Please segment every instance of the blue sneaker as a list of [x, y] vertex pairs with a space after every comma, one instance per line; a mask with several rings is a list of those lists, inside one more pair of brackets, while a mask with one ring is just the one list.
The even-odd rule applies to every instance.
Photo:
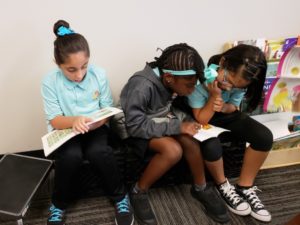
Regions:
[[116, 213], [115, 222], [116, 225], [133, 225], [134, 221], [134, 218], [128, 195], [126, 194], [124, 198], [120, 201], [115, 203], [115, 209]]
[[58, 208], [57, 208], [52, 204], [49, 210], [50, 210], [50, 215], [47, 221], [47, 225], [65, 225], [65, 211]]

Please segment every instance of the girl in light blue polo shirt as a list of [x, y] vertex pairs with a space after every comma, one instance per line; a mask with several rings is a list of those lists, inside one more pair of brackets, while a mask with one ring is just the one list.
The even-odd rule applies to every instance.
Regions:
[[60, 20], [54, 24], [54, 32], [57, 38], [54, 43], [54, 57], [58, 68], [46, 75], [42, 84], [42, 92], [44, 103], [44, 107], [49, 131], [56, 129], [60, 129], [73, 128], [73, 130], [81, 133], [68, 141], [56, 150], [53, 154], [55, 162], [54, 192], [52, 198], [52, 205], [50, 208], [50, 215], [47, 221], [47, 225], [61, 225], [65, 223], [65, 210], [70, 200], [73, 186], [72, 181], [76, 177], [78, 170], [82, 163], [83, 159], [87, 159], [95, 170], [103, 179], [106, 190], [114, 202], [116, 210], [115, 224], [129, 225], [133, 224], [133, 217], [128, 197], [126, 194], [124, 186], [121, 182], [121, 177], [111, 147], [107, 144], [108, 134], [108, 128], [105, 124], [108, 120], [107, 118], [88, 127], [87, 123], [91, 121], [89, 115], [104, 107], [113, 106], [113, 101], [107, 78], [103, 69], [90, 65], [89, 62], [90, 53], [88, 43], [84, 37], [70, 29], [67, 22]]
[[189, 104], [193, 109], [193, 115], [200, 124], [212, 124], [230, 130], [234, 137], [250, 144], [246, 149], [240, 176], [235, 186], [231, 185], [226, 178], [224, 174], [222, 155], [222, 147], [218, 138], [213, 138], [201, 143], [201, 149], [207, 166], [217, 184], [218, 190], [231, 211], [239, 215], [246, 215], [250, 214], [256, 219], [267, 222], [271, 220], [271, 215], [265, 208], [261, 201], [256, 194], [257, 187], [253, 186], [254, 180], [259, 170], [267, 156], [272, 146], [273, 138], [271, 131], [263, 125], [252, 119], [246, 114], [239, 111], [240, 103], [244, 97], [248, 100], [248, 110], [254, 110], [257, 106], [261, 98], [267, 68], [265, 56], [259, 48], [248, 45], [239, 45], [219, 55], [214, 56], [209, 60], [208, 67], [205, 71], [206, 82], [202, 84], [198, 84], [194, 92], [189, 97]]

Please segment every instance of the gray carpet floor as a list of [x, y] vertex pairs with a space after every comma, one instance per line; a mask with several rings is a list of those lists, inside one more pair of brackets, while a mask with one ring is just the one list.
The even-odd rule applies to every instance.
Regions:
[[[256, 185], [263, 191], [258, 194], [272, 215], [272, 221], [269, 223], [261, 223], [250, 216], [242, 217], [230, 213], [231, 221], [227, 224], [246, 225], [256, 225], [260, 224], [283, 225], [299, 213], [300, 213], [300, 165], [288, 167], [265, 170], [261, 170], [256, 180]], [[205, 212], [201, 208], [201, 204], [191, 197], [190, 192], [190, 185], [180, 185], [175, 187], [167, 187], [151, 189], [149, 193], [150, 199], [160, 225], [197, 225], [195, 224], [212, 225], [217, 224], [206, 216]], [[105, 197], [82, 198], [69, 207], [67, 214], [67, 225], [110, 225], [114, 224], [114, 209], [109, 200]], [[49, 197], [38, 195], [32, 203], [24, 219], [25, 225], [45, 225], [47, 217], [48, 209], [50, 202]], [[16, 225], [15, 221], [2, 219], [0, 222], [1, 225]], [[234, 182], [235, 178], [230, 180]]]

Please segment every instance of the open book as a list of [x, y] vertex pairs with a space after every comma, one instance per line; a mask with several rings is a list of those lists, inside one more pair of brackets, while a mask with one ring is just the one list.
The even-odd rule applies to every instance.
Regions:
[[213, 137], [218, 137], [219, 134], [223, 132], [228, 131], [229, 130], [222, 128], [218, 127], [208, 124], [208, 125], [201, 126], [203, 127], [198, 131], [198, 133], [194, 135], [194, 139], [195, 138], [201, 142]]
[[[273, 146], [272, 150], [278, 149], [298, 147], [300, 146], [300, 115], [292, 112], [283, 112], [279, 113], [275, 113], [258, 115], [250, 116], [270, 129], [273, 134], [273, 140], [274, 138]], [[208, 125], [199, 130], [197, 134], [194, 135], [194, 138], [198, 139], [199, 141], [203, 141], [213, 137], [218, 137], [219, 134], [228, 130], [218, 127], [212, 125]], [[298, 117], [296, 121], [292, 118]]]
[[273, 150], [277, 149], [288, 148], [296, 147], [300, 146], [300, 130], [291, 128], [292, 127], [294, 126], [293, 121], [293, 117], [298, 115], [296, 113], [290, 112], [279, 112], [281, 113], [276, 113], [257, 115], [251, 117], [264, 125], [270, 129], [273, 134], [274, 143], [273, 144]]
[[[78, 132], [74, 132], [71, 127], [70, 129], [56, 130], [50, 132], [42, 137], [42, 141], [44, 150], [44, 153], [46, 157], [49, 155], [64, 143], [73, 137], [79, 134]], [[89, 116], [93, 121], [88, 123], [87, 125], [90, 125], [94, 123], [114, 115], [119, 113], [123, 111], [122, 110], [117, 108], [111, 107], [107, 107], [102, 109]]]

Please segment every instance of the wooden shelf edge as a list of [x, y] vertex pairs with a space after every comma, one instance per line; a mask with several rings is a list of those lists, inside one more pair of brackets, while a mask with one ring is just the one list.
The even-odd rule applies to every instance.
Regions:
[[300, 164], [300, 148], [296, 147], [298, 148], [294, 148], [275, 150], [271, 151], [268, 156], [261, 169], [267, 169], [280, 167], [289, 166], [293, 165]]

